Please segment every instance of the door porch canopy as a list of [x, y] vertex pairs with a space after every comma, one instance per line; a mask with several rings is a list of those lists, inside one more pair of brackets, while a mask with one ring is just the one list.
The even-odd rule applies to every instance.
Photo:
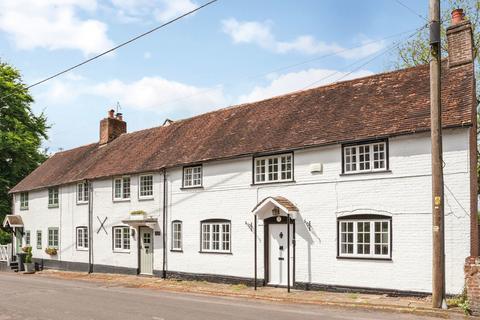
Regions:
[[6, 228], [12, 228], [10, 229], [17, 228], [21, 228], [24, 226], [22, 218], [20, 215], [6, 215], [3, 222], [3, 227]]
[[274, 197], [268, 197], [259, 202], [254, 208], [252, 212], [257, 218], [263, 220], [270, 217], [281, 216], [290, 216], [290, 218], [295, 219], [299, 211], [298, 209], [291, 201], [284, 197], [280, 196], [276, 196]]

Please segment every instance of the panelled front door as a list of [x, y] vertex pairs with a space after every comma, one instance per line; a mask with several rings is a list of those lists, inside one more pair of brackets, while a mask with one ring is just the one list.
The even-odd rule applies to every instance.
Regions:
[[20, 253], [23, 252], [22, 249], [22, 243], [23, 237], [22, 233], [23, 229], [19, 228], [15, 228], [16, 244], [16, 253]]
[[153, 230], [149, 228], [145, 227], [140, 227], [140, 267], [140, 274], [149, 274], [149, 275], [153, 274]]
[[[287, 284], [287, 245], [287, 224], [269, 224], [269, 231], [269, 285], [277, 285], [286, 286]], [[293, 246], [290, 245], [290, 284], [294, 283], [293, 282]], [[290, 229], [290, 243], [292, 243], [293, 232], [293, 228], [291, 224]]]

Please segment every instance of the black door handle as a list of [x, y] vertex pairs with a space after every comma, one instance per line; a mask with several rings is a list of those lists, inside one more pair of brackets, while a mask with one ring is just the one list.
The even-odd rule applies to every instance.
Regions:
[[277, 258], [282, 261], [285, 259], [282, 257]]

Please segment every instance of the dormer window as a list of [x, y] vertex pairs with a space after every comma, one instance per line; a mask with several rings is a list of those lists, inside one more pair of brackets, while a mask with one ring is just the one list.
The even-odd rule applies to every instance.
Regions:
[[285, 154], [261, 157], [254, 158], [254, 183], [256, 184], [276, 182], [282, 182], [293, 181], [293, 153], [288, 153], [290, 154]]
[[183, 170], [183, 187], [186, 188], [201, 187], [202, 185], [202, 168], [201, 164], [196, 166], [184, 167]]

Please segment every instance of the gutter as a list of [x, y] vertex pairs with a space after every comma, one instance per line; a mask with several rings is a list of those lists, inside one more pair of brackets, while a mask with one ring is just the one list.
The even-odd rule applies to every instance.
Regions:
[[88, 201], [88, 247], [89, 253], [88, 272], [89, 274], [93, 273], [93, 185], [88, 179], [84, 182], [87, 184], [88, 188], [88, 196], [89, 194]]
[[163, 259], [162, 274], [162, 278], [165, 279], [166, 277], [167, 266], [166, 263], [167, 254], [166, 245], [167, 240], [166, 236], [166, 228], [167, 222], [166, 224], [167, 208], [167, 183], [166, 174], [166, 170], [164, 167], [163, 172], [163, 221], [163, 253]]

